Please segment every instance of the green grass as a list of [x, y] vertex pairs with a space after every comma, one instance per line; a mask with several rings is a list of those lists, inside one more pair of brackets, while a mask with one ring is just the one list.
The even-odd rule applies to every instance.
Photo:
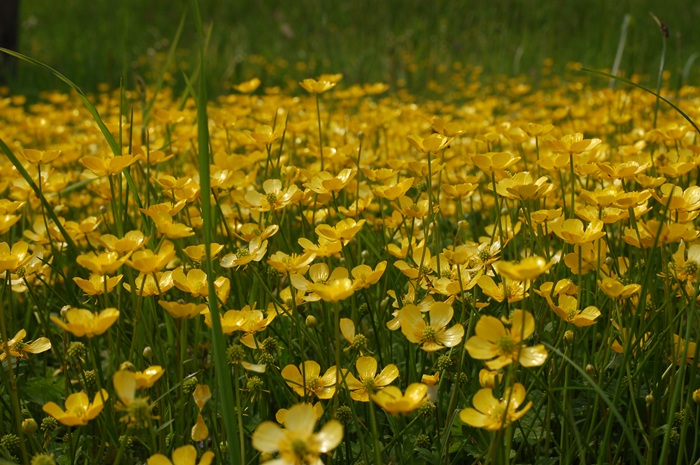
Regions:
[[[226, 90], [225, 84], [259, 75], [266, 85], [284, 84], [289, 76], [297, 80], [324, 72], [344, 72], [347, 82], [405, 82], [411, 91], [423, 89], [428, 81], [446, 79], [444, 71], [458, 63], [483, 67], [486, 76], [524, 74], [537, 77], [544, 59], [551, 58], [558, 72], [569, 62], [578, 62], [595, 69], [612, 68], [625, 15], [631, 15], [628, 35], [620, 66], [627, 76], [635, 72], [653, 76], [659, 64], [661, 35], [649, 12], [654, 12], [670, 29], [666, 69], [671, 71], [678, 85], [688, 64], [690, 82], [697, 82], [696, 45], [700, 40], [700, 32], [695, 26], [700, 18], [700, 8], [688, 2], [672, 2], [661, 9], [656, 1], [647, 0], [567, 2], [515, 1], [486, 2], [397, 0], [348, 2], [301, 0], [293, 3], [250, 0], [237, 1], [207, 0], [200, 2], [203, 20], [211, 29], [208, 57], [210, 83], [215, 94]], [[150, 84], [154, 81], [153, 64], [160, 61], [176, 31], [187, 2], [125, 0], [121, 2], [65, 0], [59, 8], [53, 1], [35, 0], [22, 2], [21, 52], [36, 58], [72, 77], [83, 88], [90, 91], [103, 82], [117, 88], [122, 78], [127, 88], [135, 88], [139, 78]], [[183, 86], [182, 72], [196, 68], [196, 31], [189, 20], [178, 52], [178, 64], [171, 70], [176, 83]], [[57, 86], [55, 80], [22, 65], [10, 86], [25, 94]]]

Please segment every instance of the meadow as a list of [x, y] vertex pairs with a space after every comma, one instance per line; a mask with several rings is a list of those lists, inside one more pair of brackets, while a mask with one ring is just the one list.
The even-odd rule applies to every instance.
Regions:
[[[245, 1], [247, 22], [241, 24], [225, 2], [195, 2], [167, 10], [160, 2], [120, 3], [112, 12], [106, 2], [67, 2], [48, 23], [48, 2], [23, 10], [22, 54], [4, 50], [18, 65], [0, 92], [0, 330], [0, 464], [406, 464], [700, 464], [700, 316], [699, 141], [700, 97], [691, 23], [696, 12], [674, 5], [664, 12], [681, 27], [666, 27], [643, 2], [600, 3], [601, 10], [520, 1], [462, 11], [457, 3], [397, 2], [349, 5], [303, 1], [296, 9]], [[52, 32], [59, 24], [87, 25], [83, 38]], [[577, 24], [603, 23], [557, 47]], [[256, 43], [263, 30], [281, 37]], [[89, 19], [112, 14], [110, 25]]]

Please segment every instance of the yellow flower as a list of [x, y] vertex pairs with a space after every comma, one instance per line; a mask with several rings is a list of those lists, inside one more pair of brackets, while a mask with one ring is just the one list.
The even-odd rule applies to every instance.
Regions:
[[506, 280], [505, 287], [503, 283], [497, 285], [493, 279], [487, 275], [482, 275], [477, 280], [477, 284], [486, 295], [499, 302], [505, 301], [512, 303], [520, 301], [529, 296], [528, 290], [530, 286], [530, 282], [528, 281], [523, 282], [514, 280]]
[[121, 173], [124, 169], [137, 162], [140, 157], [132, 155], [124, 155], [122, 156], [110, 156], [106, 157], [92, 156], [87, 156], [83, 157], [78, 161], [96, 176], [109, 176]]
[[435, 153], [446, 148], [448, 148], [453, 139], [437, 133], [434, 133], [425, 138], [419, 136], [411, 135], [407, 137], [408, 142], [417, 150], [422, 153]]
[[208, 278], [205, 272], [200, 269], [190, 269], [186, 276], [182, 268], [177, 268], [172, 273], [172, 278], [176, 287], [181, 290], [190, 294], [194, 297], [202, 296], [207, 298], [208, 294]]
[[[141, 274], [135, 278], [135, 291], [138, 296], [148, 296], [161, 295], [172, 288], [174, 286], [173, 275], [171, 271], [164, 272], [159, 272], [154, 275], [145, 275]], [[123, 287], [128, 291], [131, 292], [131, 286], [127, 283], [123, 283]]]
[[65, 401], [65, 411], [53, 402], [49, 402], [44, 405], [42, 410], [54, 418], [59, 422], [67, 426], [76, 426], [85, 425], [91, 420], [95, 418], [103, 409], [103, 402], [108, 399], [108, 392], [103, 389], [95, 395], [93, 402], [90, 402], [86, 393], [82, 392], [70, 394]]
[[185, 238], [194, 235], [193, 229], [183, 223], [175, 222], [169, 213], [160, 211], [155, 211], [148, 214], [151, 218], [156, 226], [160, 235], [164, 235], [171, 239]]
[[136, 389], [146, 389], [152, 387], [158, 379], [160, 379], [164, 373], [163, 367], [156, 365], [149, 367], [142, 371], [137, 371], [133, 372], [136, 384]]
[[303, 237], [298, 239], [298, 243], [303, 249], [305, 254], [312, 254], [316, 257], [322, 258], [325, 257], [339, 255], [342, 250], [342, 243], [339, 241], [330, 241], [323, 237], [319, 237], [319, 241], [318, 245], [313, 243], [306, 238]]
[[308, 182], [304, 183], [304, 187], [306, 187], [312, 191], [320, 195], [327, 194], [334, 192], [338, 192], [347, 186], [347, 185], [354, 177], [356, 173], [355, 170], [346, 168], [341, 171], [335, 176], [326, 171], [322, 171], [315, 174]]
[[241, 93], [246, 94], [254, 92], [261, 84], [261, 80], [256, 77], [247, 81], [240, 83], [236, 85], [232, 85], [233, 89]]
[[349, 297], [354, 293], [355, 289], [353, 285], [353, 281], [348, 278], [340, 278], [336, 279], [332, 279], [325, 283], [313, 283], [308, 286], [307, 290], [316, 294], [320, 297], [321, 300], [328, 302], [337, 302], [345, 299]]
[[126, 257], [120, 257], [117, 252], [108, 252], [97, 254], [94, 252], [88, 252], [90, 253], [79, 255], [76, 259], [76, 263], [81, 266], [88, 269], [92, 273], [98, 275], [114, 274], [126, 261]]
[[15, 272], [21, 267], [28, 263], [31, 258], [31, 255], [28, 251], [29, 245], [21, 240], [12, 245], [12, 248], [5, 242], [0, 243], [0, 272], [10, 271]]
[[[691, 342], [687, 341], [675, 333], [673, 336], [673, 354], [671, 358], [676, 364], [680, 364], [683, 357], [685, 351], [685, 362], [691, 365], [694, 363], [697, 347], [695, 342]], [[697, 365], [700, 367], [700, 364]]]
[[[194, 262], [200, 262], [204, 261], [205, 257], [205, 248], [204, 244], [189, 246], [183, 249], [183, 252]], [[210, 255], [213, 260], [217, 255], [223, 250], [224, 246], [220, 244], [216, 243], [210, 243]]]
[[532, 406], [532, 401], [525, 405], [522, 409], [518, 410], [525, 400], [526, 391], [522, 384], [517, 383], [512, 386], [514, 387], [506, 389], [503, 398], [497, 400], [493, 395], [493, 391], [489, 388], [485, 388], [478, 391], [473, 397], [472, 402], [475, 408], [468, 407], [461, 411], [459, 415], [461, 420], [468, 425], [479, 428], [483, 428], [490, 431], [495, 431], [503, 429], [513, 422], [517, 421], [523, 417]]
[[77, 337], [87, 336], [89, 338], [102, 334], [108, 330], [111, 325], [115, 323], [119, 316], [120, 312], [115, 308], [108, 308], [98, 313], [94, 313], [86, 309], [78, 308], [70, 308], [62, 313], [67, 322], [66, 324], [58, 317], [54, 315], [50, 316], [52, 321], [66, 331], [70, 332]]
[[479, 382], [482, 387], [492, 389], [495, 387], [497, 381], [500, 383], [503, 377], [503, 374], [496, 371], [485, 369], [481, 369], [479, 373]]
[[596, 148], [602, 141], [596, 138], [592, 139], [584, 139], [582, 133], [576, 133], [574, 134], [566, 134], [560, 139], [550, 138], [546, 139], [546, 144], [554, 153], [571, 154], [579, 154]]
[[373, 284], [377, 283], [385, 271], [387, 265], [387, 261], [383, 261], [378, 264], [374, 270], [370, 266], [362, 264], [355, 267], [350, 271], [353, 278], [353, 286], [356, 290], [370, 287]]
[[502, 196], [509, 199], [525, 200], [540, 199], [546, 196], [554, 190], [555, 185], [548, 182], [547, 178], [543, 176], [534, 181], [529, 172], [518, 172], [513, 177], [505, 178], [499, 181], [496, 186], [497, 193]]
[[282, 186], [282, 182], [278, 179], [268, 179], [263, 184], [263, 193], [253, 190], [246, 192], [245, 196], [245, 200], [251, 204], [252, 209], [263, 212], [279, 210], [301, 199], [302, 195], [297, 186], [292, 184], [284, 190]]
[[159, 300], [159, 303], [172, 317], [177, 319], [182, 318], [192, 318], [197, 316], [209, 307], [205, 303], [197, 304], [189, 302], [185, 303], [180, 303], [177, 301], [171, 301]]
[[257, 427], [252, 436], [252, 444], [255, 449], [267, 454], [278, 454], [278, 458], [264, 463], [279, 465], [300, 465], [304, 464], [323, 465], [319, 455], [330, 452], [339, 445], [343, 437], [343, 426], [336, 420], [331, 420], [324, 425], [318, 433], [314, 433], [316, 418], [313, 407], [309, 404], [297, 404], [290, 408], [285, 417], [283, 429], [272, 421], [264, 421]]
[[514, 156], [507, 152], [492, 152], [490, 153], [474, 155], [472, 158], [472, 163], [483, 172], [486, 174], [491, 174], [502, 171], [509, 168], [519, 161], [521, 158], [517, 156]]
[[430, 324], [427, 324], [423, 318], [421, 310], [416, 305], [408, 305], [401, 310], [401, 317], [400, 322], [402, 331], [409, 341], [417, 344], [421, 344], [421, 349], [427, 352], [433, 352], [448, 347], [453, 347], [461, 342], [464, 334], [464, 327], [458, 322], [447, 330], [446, 327], [453, 317], [453, 310], [451, 305], [446, 302], [433, 302], [429, 308]]
[[383, 409], [390, 414], [408, 414], [418, 408], [427, 400], [428, 386], [422, 383], [412, 383], [407, 388], [404, 395], [398, 387], [394, 386], [388, 386], [378, 392], [371, 395], [371, 399]]
[[119, 275], [114, 277], [110, 277], [105, 275], [93, 274], [91, 273], [88, 280], [74, 276], [73, 280], [85, 293], [91, 296], [100, 295], [111, 292], [122, 279], [123, 275]]
[[176, 448], [172, 455], [172, 461], [162, 454], [153, 454], [147, 461], [147, 465], [210, 465], [215, 457], [215, 454], [211, 451], [204, 452], [199, 462], [197, 462], [197, 452], [194, 446], [189, 445]]
[[312, 94], [320, 94], [325, 92], [329, 90], [335, 86], [337, 82], [333, 82], [326, 80], [319, 80], [308, 78], [298, 84], [308, 92]]
[[408, 190], [413, 186], [414, 179], [412, 176], [394, 184], [386, 184], [374, 187], [372, 191], [377, 197], [383, 198], [389, 200], [395, 200], [405, 195]]
[[59, 150], [42, 151], [33, 149], [26, 149], [21, 152], [26, 160], [33, 164], [46, 164], [50, 163], [56, 159], [61, 155], [61, 151]]
[[239, 267], [247, 264], [253, 261], [258, 262], [262, 260], [267, 252], [268, 240], [262, 241], [256, 237], [250, 243], [239, 248], [236, 253], [230, 253], [223, 256], [220, 263], [222, 267], [227, 268]]
[[363, 402], [369, 402], [369, 395], [378, 391], [385, 387], [395, 380], [399, 374], [398, 368], [393, 364], [387, 365], [377, 376], [377, 360], [370, 356], [359, 357], [356, 363], [356, 367], [359, 375], [359, 380], [351, 373], [347, 372], [346, 379], [347, 387], [350, 391], [350, 395], [352, 399]]
[[289, 255], [281, 251], [278, 251], [268, 258], [268, 264], [280, 273], [287, 274], [287, 273], [304, 275], [310, 265], [317, 256], [313, 253], [293, 254]]
[[598, 282], [599, 288], [609, 297], [617, 299], [627, 299], [641, 291], [641, 285], [635, 283], [624, 285], [616, 279], [611, 277], [607, 277]]
[[[13, 338], [6, 342], [9, 349], [9, 355], [18, 358], [27, 358], [27, 354], [31, 353], [35, 354], [47, 351], [51, 348], [51, 343], [47, 337], [40, 337], [31, 342], [23, 342], [23, 340], [26, 336], [26, 331], [22, 328]], [[7, 353], [5, 350], [5, 344], [0, 342], [0, 361], [5, 360]]]
[[563, 220], [563, 216], [547, 224], [554, 233], [567, 243], [575, 245], [580, 245], [594, 241], [606, 235], [603, 229], [604, 223], [600, 220], [595, 220], [591, 222], [585, 230], [582, 221], [578, 219], [569, 219]]
[[502, 261], [498, 261], [492, 264], [495, 271], [500, 275], [508, 279], [517, 281], [534, 280], [539, 276], [549, 270], [554, 263], [548, 262], [543, 258], [538, 256], [530, 256], [517, 263]]
[[578, 310], [578, 299], [572, 295], [562, 294], [558, 298], [558, 305], [555, 305], [548, 295], [546, 297], [550, 308], [560, 317], [564, 320], [573, 324], [577, 327], [583, 327], [590, 326], [596, 323], [596, 319], [600, 316], [601, 312], [596, 306], [589, 306], [582, 310]]
[[148, 238], [139, 230], [133, 230], [126, 233], [123, 238], [117, 238], [116, 236], [109, 234], [104, 234], [97, 239], [98, 242], [110, 251], [119, 253], [120, 254], [128, 254], [138, 249], [143, 246]]
[[143, 274], [149, 275], [162, 270], [176, 255], [174, 244], [170, 241], [166, 240], [161, 245], [157, 253], [149, 249], [134, 252], [126, 264]]
[[340, 241], [344, 246], [351, 240], [352, 240], [366, 222], [364, 219], [356, 221], [350, 217], [339, 222], [333, 227], [329, 225], [323, 224], [316, 227], [315, 232], [319, 235], [319, 239], [323, 238], [328, 240], [330, 242]]
[[518, 309], [513, 312], [510, 329], [506, 329], [501, 320], [492, 316], [483, 315], [476, 324], [475, 329], [476, 335], [468, 339], [465, 346], [471, 357], [478, 360], [484, 360], [489, 369], [496, 370], [515, 362], [517, 362], [526, 367], [540, 366], [545, 362], [548, 355], [545, 348], [542, 344], [531, 347], [522, 347], [522, 342], [533, 334], [535, 329], [535, 321], [531, 313]]
[[297, 367], [291, 364], [286, 366], [281, 373], [287, 383], [299, 396], [314, 395], [320, 399], [328, 399], [332, 398], [336, 389], [337, 375], [337, 367], [335, 366], [329, 368], [323, 376], [320, 376], [320, 366], [316, 361], [307, 360]]

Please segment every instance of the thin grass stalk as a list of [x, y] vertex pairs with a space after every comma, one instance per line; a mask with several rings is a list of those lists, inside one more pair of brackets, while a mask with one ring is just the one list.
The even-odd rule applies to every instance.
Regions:
[[204, 34], [198, 2], [194, 0], [192, 2], [195, 15], [195, 23], [199, 37], [199, 49], [200, 59], [199, 94], [196, 102], [197, 110], [198, 157], [201, 193], [201, 203], [204, 237], [205, 258], [204, 263], [206, 273], [208, 277], [208, 302], [212, 324], [212, 341], [215, 365], [219, 367], [216, 371], [216, 379], [220, 395], [220, 400], [225, 429], [225, 434], [230, 451], [229, 460], [232, 465], [245, 463], [245, 454], [244, 445], [239, 441], [238, 431], [242, 426], [235, 421], [234, 413], [235, 409], [235, 395], [232, 389], [231, 375], [229, 370], [224, 369], [227, 365], [225, 341], [217, 302], [211, 253], [212, 233], [212, 212], [210, 200], [210, 161], [209, 138], [207, 108], [207, 93], [206, 70], [204, 43]]

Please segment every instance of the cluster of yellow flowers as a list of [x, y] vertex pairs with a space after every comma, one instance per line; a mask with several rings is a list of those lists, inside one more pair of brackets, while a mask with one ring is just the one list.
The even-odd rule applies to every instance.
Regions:
[[[93, 349], [120, 347], [115, 355], [92, 351], [93, 364], [109, 366], [113, 389], [106, 383], [67, 395], [64, 409], [49, 401], [42, 410], [66, 426], [85, 425], [98, 416], [115, 392], [125, 428], [138, 428], [173, 420], [153, 414], [153, 403], [135, 392], [153, 387], [165, 372], [171, 379], [158, 395], [182, 394], [186, 375], [208, 369], [182, 365], [208, 342], [214, 310], [229, 342], [228, 360], [254, 388], [258, 374], [287, 393], [273, 396], [276, 407], [289, 407], [281, 424], [263, 420], [252, 433], [252, 446], [276, 464], [317, 463], [343, 441], [344, 425], [332, 418], [314, 433], [320, 415], [337, 415], [340, 401], [373, 402], [389, 414], [407, 414], [434, 404], [451, 418], [462, 396], [472, 400], [456, 415], [467, 425], [497, 432], [523, 417], [534, 404], [525, 400], [534, 378], [560, 372], [547, 345], [561, 354], [561, 343], [581, 338], [590, 364], [598, 353], [657, 358], [659, 362], [695, 365], [697, 328], [688, 309], [698, 301], [700, 187], [695, 186], [700, 158], [697, 129], [676, 113], [662, 111], [655, 126], [648, 116], [654, 100], [640, 90], [597, 90], [584, 86], [524, 90], [516, 81], [497, 89], [472, 87], [454, 101], [417, 103], [401, 92], [383, 96], [386, 86], [340, 86], [342, 75], [327, 75], [299, 83], [313, 97], [284, 95], [274, 88], [260, 92], [257, 78], [233, 87], [240, 93], [221, 97], [209, 106], [210, 192], [202, 192], [195, 147], [197, 117], [189, 100], [179, 110], [168, 90], [153, 97], [153, 112], [132, 100], [135, 110], [128, 120], [115, 110], [115, 93], [99, 95], [97, 109], [121, 145], [122, 154], [111, 154], [98, 128], [74, 102], [46, 94], [44, 102], [25, 106], [19, 97], [1, 99], [0, 136], [21, 161], [1, 160], [0, 267], [14, 302], [28, 303], [52, 287], [66, 304], [36, 311], [42, 329], [20, 329], [16, 314], [1, 317], [18, 333], [0, 346], [0, 361], [49, 351], [58, 339], [86, 338]], [[192, 394], [198, 411], [190, 436], [198, 443], [210, 437], [203, 406], [217, 393], [200, 383]], [[203, 237], [202, 202], [215, 206], [214, 236], [207, 251]], [[700, 117], [700, 93], [682, 88], [682, 108], [690, 117]], [[160, 364], [137, 371], [133, 365], [113, 366], [124, 353], [135, 364], [145, 364], [155, 350]], [[174, 451], [173, 463], [194, 463], [197, 451], [187, 445]], [[171, 463], [166, 456], [154, 453], [148, 464]], [[651, 333], [656, 320], [666, 328], [663, 334]], [[199, 463], [210, 464], [214, 454], [206, 452]], [[176, 349], [165, 351], [166, 340], [177, 341]], [[661, 294], [677, 303], [651, 300]], [[22, 343], [28, 332], [36, 336], [32, 343]], [[478, 372], [479, 385], [468, 382]], [[214, 262], [212, 276], [204, 263]], [[548, 370], [529, 370], [550, 363]]]

